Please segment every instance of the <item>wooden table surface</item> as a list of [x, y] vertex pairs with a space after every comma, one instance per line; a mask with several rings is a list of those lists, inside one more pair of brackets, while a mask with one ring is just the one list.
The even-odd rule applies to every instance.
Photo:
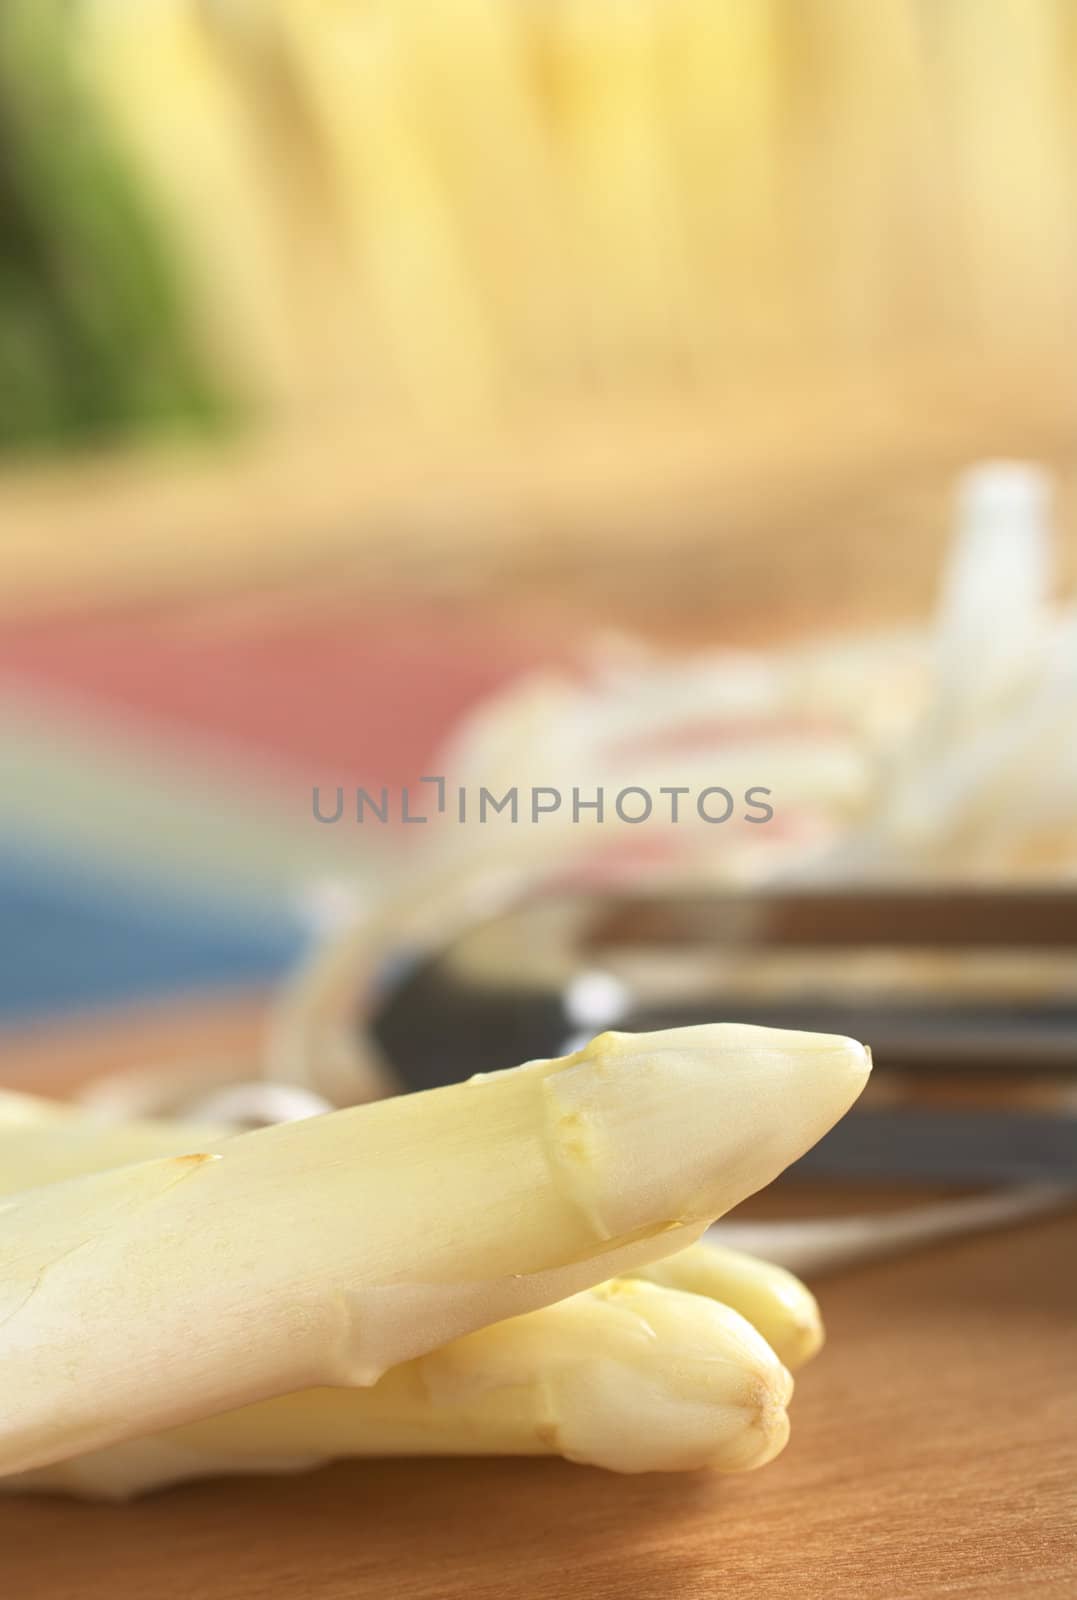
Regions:
[[[902, 1600], [905, 1596], [1056, 1600], [1077, 1595], [1077, 1215], [1070, 1215], [829, 1278], [818, 1286], [829, 1331], [828, 1348], [798, 1379], [791, 1444], [779, 1460], [757, 1474], [725, 1479], [711, 1475], [618, 1477], [556, 1461], [352, 1462], [293, 1479], [212, 1482], [163, 1492], [128, 1507], [96, 1506], [19, 1496], [0, 1505], [1, 1592], [15, 1600], [152, 1600], [488, 1600], [575, 1595], [613, 1600], [698, 1600], [725, 1595], [762, 1600]], [[4, 1077], [55, 1089], [103, 1063], [181, 1055], [202, 1042], [241, 1048], [255, 1035], [256, 1006], [207, 1010], [203, 1030], [184, 1013], [7, 1042]], [[786, 1190], [776, 1201], [787, 1210], [796, 1191]]]

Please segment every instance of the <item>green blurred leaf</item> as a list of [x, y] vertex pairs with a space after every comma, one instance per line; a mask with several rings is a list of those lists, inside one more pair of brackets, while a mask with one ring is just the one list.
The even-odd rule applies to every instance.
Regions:
[[78, 81], [72, 51], [69, 0], [2, 0], [0, 7], [0, 450], [113, 438], [150, 427], [220, 424], [232, 411], [203, 366], [190, 330], [178, 275], [103, 121]]

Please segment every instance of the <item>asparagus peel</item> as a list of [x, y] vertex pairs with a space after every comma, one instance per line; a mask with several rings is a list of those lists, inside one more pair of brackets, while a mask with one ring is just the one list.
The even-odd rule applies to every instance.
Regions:
[[384, 1372], [486, 1325], [557, 1301], [689, 1243], [709, 1221], [776, 1176], [847, 1109], [865, 1083], [870, 1061], [862, 1046], [838, 1037], [718, 1025], [646, 1035], [604, 1034], [580, 1052], [438, 1090], [238, 1136], [221, 1147], [109, 1170], [16, 1195], [0, 1210], [0, 1471], [18, 1472], [299, 1389], [371, 1384]]

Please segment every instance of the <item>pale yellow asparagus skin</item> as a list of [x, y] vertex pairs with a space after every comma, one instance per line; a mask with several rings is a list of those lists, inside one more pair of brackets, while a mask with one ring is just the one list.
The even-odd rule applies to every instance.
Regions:
[[196, 1151], [18, 1194], [0, 1208], [0, 1471], [16, 1472], [306, 1386], [371, 1384], [388, 1368], [492, 1322], [547, 1304], [668, 1252], [775, 1175], [819, 1138], [858, 1096], [869, 1071], [868, 1053], [851, 1039], [716, 1024], [650, 1035], [605, 1034], [572, 1056], [486, 1076], [461, 1085], [238, 1136], [213, 1153]]
[[[758, 1465], [775, 1454], [789, 1429], [780, 1405], [764, 1405], [756, 1424], [749, 1409], [727, 1403], [731, 1386], [755, 1376], [770, 1397], [780, 1397], [787, 1382], [772, 1358], [744, 1338], [736, 1311], [760, 1331], [786, 1368], [798, 1366], [821, 1346], [823, 1330], [814, 1296], [789, 1273], [739, 1252], [699, 1243], [635, 1272], [632, 1277], [674, 1286], [657, 1302], [641, 1280], [636, 1295], [624, 1279], [496, 1326], [505, 1336], [480, 1331], [389, 1373], [371, 1390], [307, 1390], [144, 1439], [131, 1440], [0, 1481], [0, 1488], [119, 1499], [182, 1480], [225, 1473], [298, 1470], [341, 1455], [553, 1452], [612, 1470], [675, 1470], [705, 1464], [723, 1471]], [[153, 1154], [182, 1152], [190, 1137], [183, 1124], [145, 1121], [108, 1126], [80, 1107], [0, 1091], [0, 1188], [29, 1186]], [[628, 1313], [651, 1334], [631, 1345], [632, 1363], [623, 1355]], [[717, 1315], [690, 1304], [697, 1294], [722, 1303]], [[203, 1131], [215, 1143], [230, 1136], [222, 1127]]]
[[61, 1102], [12, 1090], [0, 1088], [0, 1131], [26, 1126], [34, 1126], [66, 1120], [70, 1116], [79, 1115], [78, 1109]]
[[[104, 1125], [77, 1105], [62, 1105], [27, 1095], [0, 1093], [0, 1195], [164, 1154], [179, 1155], [191, 1145], [191, 1126], [182, 1122], [140, 1121]], [[760, 1331], [787, 1367], [794, 1371], [818, 1352], [825, 1339], [818, 1303], [809, 1289], [792, 1272], [747, 1252], [717, 1245], [706, 1239], [632, 1271], [630, 1275], [703, 1295], [732, 1307]], [[222, 1126], [199, 1130], [209, 1149], [234, 1135]]]
[[[103, 1127], [75, 1107], [66, 1108], [28, 1096], [0, 1095], [0, 1195], [160, 1154], [179, 1154], [190, 1145], [191, 1131], [181, 1123], [142, 1121]], [[789, 1369], [796, 1370], [820, 1350], [825, 1336], [816, 1298], [798, 1278], [783, 1268], [745, 1252], [701, 1241], [635, 1270], [629, 1275], [708, 1296], [735, 1309], [757, 1328]], [[230, 1136], [222, 1127], [202, 1131], [211, 1148]]]
[[0, 1195], [10, 1195], [22, 1190], [158, 1157], [210, 1149], [227, 1139], [231, 1132], [223, 1126], [145, 1119], [119, 1123], [107, 1122], [81, 1106], [0, 1089]]
[[713, 1298], [736, 1310], [763, 1336], [786, 1367], [793, 1371], [817, 1354], [825, 1339], [818, 1303], [809, 1289], [788, 1270], [746, 1253], [700, 1241], [662, 1260], [634, 1269], [630, 1274], [661, 1285]]
[[554, 1455], [620, 1472], [688, 1470], [707, 1466], [727, 1473], [752, 1469], [772, 1459], [786, 1444], [792, 1379], [765, 1342], [737, 1313], [703, 1298], [639, 1281], [615, 1280], [548, 1307], [468, 1335], [387, 1373], [372, 1389], [307, 1389], [142, 1439], [128, 1441], [0, 1482], [8, 1490], [54, 1491], [115, 1500], [197, 1476], [303, 1470], [339, 1457], [413, 1455]]

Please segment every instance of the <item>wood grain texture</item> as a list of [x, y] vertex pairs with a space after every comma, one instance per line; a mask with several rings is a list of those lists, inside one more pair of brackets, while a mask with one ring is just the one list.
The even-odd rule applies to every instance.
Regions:
[[972, 1241], [830, 1282], [824, 1295], [831, 1344], [799, 1382], [792, 1442], [783, 1458], [756, 1475], [621, 1478], [557, 1462], [500, 1461], [351, 1463], [293, 1480], [213, 1483], [173, 1490], [130, 1507], [95, 1507], [21, 1498], [0, 1507], [0, 1539], [9, 1594], [41, 1600], [124, 1600], [179, 1593], [187, 1600], [381, 1600], [585, 1596], [592, 1600], [702, 1600], [720, 1594], [831, 1600], [946, 1596], [1061, 1599], [1077, 1594], [1077, 1382], [1075, 1378], [1077, 1220], [1066, 1218], [1001, 1237]]
[[[791, 1445], [781, 1459], [757, 1474], [727, 1480], [710, 1475], [622, 1478], [554, 1461], [347, 1462], [293, 1479], [214, 1482], [171, 1490], [127, 1507], [102, 1507], [19, 1496], [0, 1503], [3, 1593], [19, 1600], [501, 1600], [579, 1595], [587, 1600], [792, 1600], [917, 1600], [944, 1595], [969, 1600], [1068, 1600], [1077, 1595], [1077, 1217], [1070, 1215], [1000, 1235], [957, 1243], [893, 1263], [848, 1273], [819, 1285], [829, 1332], [829, 1347], [798, 1381]], [[74, 1081], [79, 1065], [69, 1032], [59, 1035], [51, 1072], [46, 1038], [35, 1044], [35, 1069], [54, 1089]], [[160, 1018], [122, 1034], [111, 1029], [114, 1056], [136, 1060], [139, 1042], [167, 1054], [168, 1028]], [[203, 1045], [246, 1032], [255, 1007], [205, 1014]], [[86, 1066], [98, 1070], [109, 1028], [87, 1038]], [[796, 1190], [769, 1193], [762, 1209], [789, 1212]], [[200, 1041], [190, 1017], [178, 1035], [187, 1049]], [[819, 1210], [819, 1193], [804, 1196], [804, 1209]]]

